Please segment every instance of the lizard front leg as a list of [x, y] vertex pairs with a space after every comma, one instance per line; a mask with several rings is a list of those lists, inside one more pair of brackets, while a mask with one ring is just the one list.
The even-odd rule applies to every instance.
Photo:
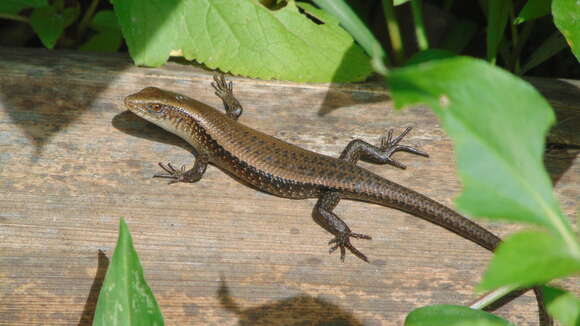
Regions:
[[205, 172], [209, 161], [209, 156], [204, 153], [197, 153], [195, 160], [194, 166], [189, 170], [185, 170], [185, 166], [183, 166], [179, 169], [175, 169], [169, 162], [166, 166], [160, 162], [159, 165], [165, 172], [156, 174], [152, 177], [164, 178], [173, 179], [169, 181], [169, 184], [181, 182], [189, 183], [193, 183], [199, 181]]
[[330, 249], [329, 253], [333, 252], [340, 247], [341, 259], [343, 262], [345, 258], [346, 249], [349, 249], [354, 255], [367, 262], [368, 261], [367, 257], [350, 243], [350, 238], [366, 239], [370, 240], [371, 236], [351, 232], [351, 231], [347, 224], [332, 212], [340, 200], [340, 198], [336, 192], [327, 191], [320, 197], [314, 209], [313, 216], [316, 222], [336, 237], [330, 241], [329, 244], [333, 245]]
[[387, 138], [382, 137], [380, 146], [377, 147], [359, 139], [352, 140], [346, 147], [339, 158], [355, 164], [361, 159], [378, 164], [389, 164], [402, 169], [406, 169], [405, 165], [391, 158], [392, 154], [398, 151], [404, 151], [427, 157], [428, 157], [428, 154], [412, 147], [404, 145], [399, 145], [399, 142], [411, 131], [412, 127], [407, 127], [403, 133], [394, 139], [392, 139], [393, 130], [391, 128], [387, 134]]
[[243, 111], [243, 107], [235, 97], [233, 94], [233, 84], [231, 81], [227, 82], [223, 74], [217, 74], [213, 76], [214, 81], [211, 85], [215, 90], [215, 94], [222, 99], [226, 113], [226, 115], [235, 120], [237, 120]]

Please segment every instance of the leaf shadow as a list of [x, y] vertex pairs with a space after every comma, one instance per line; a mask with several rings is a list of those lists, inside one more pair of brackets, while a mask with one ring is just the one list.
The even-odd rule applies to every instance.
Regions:
[[580, 152], [580, 133], [578, 133], [578, 127], [580, 124], [580, 111], [555, 108], [557, 121], [548, 134], [546, 142], [546, 147], [543, 158], [545, 166], [554, 185], [560, 180], [573, 165]]
[[[391, 98], [386, 94], [383, 78], [377, 74], [371, 75], [368, 79], [363, 82], [349, 83], [338, 83], [337, 80], [342, 78], [338, 76], [347, 75], [347, 71], [352, 70], [348, 65], [347, 60], [343, 60], [337, 69], [332, 83], [330, 84], [318, 113], [319, 116], [324, 116], [340, 108], [356, 105], [361, 105], [387, 101]], [[348, 58], [355, 49], [355, 45], [352, 45], [342, 58]]]
[[547, 135], [546, 148], [544, 156], [544, 164], [549, 174], [553, 184], [557, 184], [560, 179], [572, 166], [576, 158], [580, 152], [580, 133], [578, 133], [578, 126], [580, 122], [580, 112], [578, 109], [578, 103], [580, 103], [580, 94], [577, 83], [571, 80], [542, 78], [536, 77], [525, 77], [524, 79], [534, 86], [548, 101], [554, 109], [557, 121]]
[[109, 260], [105, 253], [101, 250], [98, 250], [98, 262], [97, 271], [92, 285], [90, 289], [89, 294], [85, 303], [84, 307], [78, 326], [88, 326], [92, 325], [98, 299], [100, 291], [102, 287], [106, 274], [109, 264]]
[[242, 308], [232, 297], [222, 275], [221, 284], [217, 296], [223, 308], [228, 311], [235, 314], [239, 319], [238, 325], [242, 326], [279, 325], [283, 325], [288, 326], [292, 325], [333, 326], [361, 326], [364, 324], [358, 320], [350, 313], [344, 310], [338, 306], [323, 299], [310, 296], [305, 294], [292, 297], [252, 308]]
[[[94, 101], [99, 95], [117, 76], [110, 71], [119, 72], [123, 70], [130, 64], [128, 60], [118, 60], [126, 55], [113, 55], [103, 56], [98, 60], [94, 60], [93, 54], [63, 51], [50, 51], [43, 49], [29, 49], [23, 51], [4, 49], [2, 63], [21, 68], [12, 68], [11, 72], [25, 75], [25, 79], [20, 76], [12, 78], [17, 82], [9, 83], [0, 83], [0, 101], [8, 117], [14, 125], [18, 126], [35, 149], [30, 160], [35, 161], [42, 155], [43, 147], [58, 133], [65, 129], [91, 107]], [[61, 52], [67, 52], [65, 57]], [[84, 64], [91, 61], [90, 65]], [[88, 78], [91, 82], [87, 83]]]

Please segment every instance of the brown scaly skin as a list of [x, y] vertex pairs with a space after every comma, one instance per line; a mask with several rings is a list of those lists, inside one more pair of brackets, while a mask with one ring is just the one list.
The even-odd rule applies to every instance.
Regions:
[[358, 139], [351, 141], [338, 159], [310, 151], [285, 142], [244, 125], [237, 121], [243, 110], [241, 105], [233, 95], [232, 82], [226, 82], [223, 76], [214, 77], [216, 94], [222, 99], [226, 110], [225, 114], [209, 106], [182, 95], [152, 87], [148, 87], [124, 99], [126, 107], [139, 116], [183, 138], [193, 146], [197, 153], [194, 166], [191, 170], [176, 169], [170, 164], [160, 166], [166, 172], [155, 176], [172, 179], [172, 182], [196, 182], [202, 177], [209, 162], [260, 190], [282, 197], [294, 199], [318, 198], [313, 215], [318, 224], [336, 237], [330, 241], [331, 252], [340, 248], [342, 261], [347, 250], [368, 263], [368, 258], [351, 244], [350, 238], [371, 239], [370, 236], [351, 232], [349, 228], [333, 211], [341, 199], [361, 200], [401, 210], [441, 226], [491, 251], [498, 246], [500, 239], [482, 227], [454, 211], [423, 195], [379, 176], [356, 165], [359, 159], [379, 164], [388, 164], [401, 168], [406, 168], [402, 164], [392, 159], [391, 155], [398, 151], [405, 151], [424, 156], [428, 155], [416, 149], [398, 144], [411, 128], [407, 128], [399, 137], [393, 139], [391, 130], [378, 147]]

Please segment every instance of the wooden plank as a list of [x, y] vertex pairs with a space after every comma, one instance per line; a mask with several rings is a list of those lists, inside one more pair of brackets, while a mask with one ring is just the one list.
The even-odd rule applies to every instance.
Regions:
[[[159, 161], [191, 166], [190, 148], [181, 140], [125, 111], [122, 105], [123, 97], [146, 86], [156, 86], [184, 93], [212, 105], [221, 106], [210, 85], [212, 72], [199, 68], [172, 63], [160, 69], [134, 68], [127, 56], [0, 48], [0, 325], [89, 325], [99, 288], [116, 240], [119, 217], [126, 218], [149, 281], [156, 295], [168, 325], [285, 325], [292, 324], [375, 325], [400, 325], [407, 313], [419, 306], [438, 303], [466, 304], [477, 296], [472, 292], [491, 255], [487, 251], [438, 227], [401, 212], [359, 202], [342, 201], [336, 212], [349, 223], [353, 231], [373, 235], [373, 241], [356, 241], [356, 246], [370, 257], [369, 265], [349, 255], [343, 264], [336, 255], [327, 255], [329, 235], [310, 219], [314, 200], [292, 201], [271, 196], [245, 187], [212, 166], [199, 183], [167, 185], [164, 180], [151, 178]], [[353, 137], [376, 142], [388, 127], [416, 127], [405, 141], [432, 154], [430, 160], [402, 153], [396, 157], [409, 166], [406, 171], [360, 163], [374, 172], [448, 204], [460, 188], [454, 169], [451, 143], [430, 110], [418, 107], [396, 113], [380, 83], [344, 85], [304, 84], [234, 78], [236, 94], [246, 108], [241, 122], [280, 138], [318, 152], [336, 156]], [[556, 182], [556, 193], [567, 215], [572, 215], [577, 204], [580, 166], [569, 153], [547, 156], [547, 164]], [[500, 314], [518, 324], [537, 325], [536, 309], [533, 297], [528, 294], [500, 310]], [[516, 226], [481, 222], [502, 237], [517, 230]], [[568, 97], [554, 100], [570, 110], [580, 102]], [[578, 282], [566, 281], [561, 284], [578, 293], [580, 289]], [[578, 90], [578, 81], [569, 82]]]

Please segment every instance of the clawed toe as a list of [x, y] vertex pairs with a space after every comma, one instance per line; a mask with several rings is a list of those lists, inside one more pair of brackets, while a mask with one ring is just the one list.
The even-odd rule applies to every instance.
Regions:
[[429, 157], [428, 153], [425, 152], [409, 146], [401, 145], [397, 145], [395, 151], [404, 151], [426, 157]]
[[214, 82], [211, 83], [212, 87], [216, 90], [215, 94], [220, 98], [224, 96], [225, 94], [232, 93], [233, 89], [233, 84], [231, 81], [227, 82], [223, 74], [217, 74], [213, 76]]
[[243, 109], [241, 105], [238, 101], [233, 94], [233, 85], [232, 81], [227, 81], [223, 74], [217, 74], [213, 76], [214, 82], [210, 83], [215, 90], [215, 95], [222, 99], [227, 115], [235, 120], [242, 114]]
[[346, 249], [347, 249], [356, 256], [368, 263], [368, 258], [361, 252], [353, 246], [350, 242], [350, 238], [365, 239], [369, 240], [372, 239], [370, 236], [362, 234], [354, 233], [347, 233], [349, 234], [336, 236], [336, 237], [329, 241], [329, 245], [334, 244], [329, 250], [329, 255], [338, 249], [340, 249], [341, 254], [340, 258], [343, 262], [345, 259], [346, 253]]
[[402, 169], [406, 169], [405, 165], [391, 158], [391, 155], [399, 151], [403, 151], [426, 157], [430, 157], [427, 153], [412, 147], [404, 145], [399, 145], [399, 143], [412, 129], [412, 127], [407, 127], [400, 135], [393, 139], [393, 129], [389, 129], [386, 136], [381, 137], [380, 145], [380, 149], [386, 154], [386, 162], [392, 165]]
[[180, 182], [185, 172], [185, 166], [181, 166], [180, 170], [175, 169], [171, 163], [167, 163], [166, 167], [163, 163], [158, 163], [158, 165], [166, 172], [164, 173], [158, 173], [153, 176], [155, 178], [164, 178], [173, 179], [168, 183], [170, 184]]
[[352, 233], [351, 232], [350, 237], [359, 239], [372, 240], [372, 237], [368, 235], [356, 233]]

